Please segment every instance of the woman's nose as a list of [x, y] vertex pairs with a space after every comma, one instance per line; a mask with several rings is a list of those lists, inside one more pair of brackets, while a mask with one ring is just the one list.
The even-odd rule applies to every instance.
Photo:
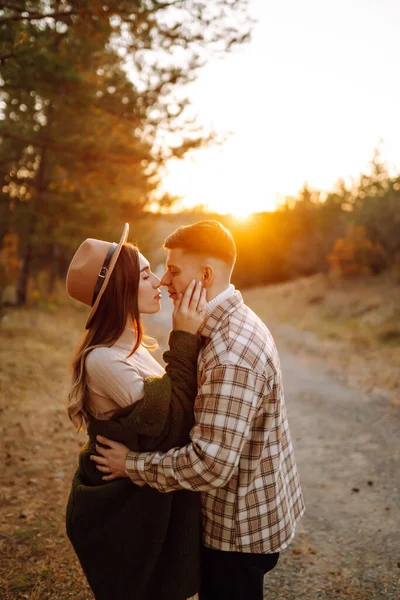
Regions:
[[159, 288], [161, 285], [161, 280], [155, 275], [154, 274], [155, 279], [154, 286], [154, 288]]

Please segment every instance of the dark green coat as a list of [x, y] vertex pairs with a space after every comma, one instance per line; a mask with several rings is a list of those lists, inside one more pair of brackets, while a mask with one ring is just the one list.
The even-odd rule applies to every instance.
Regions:
[[175, 331], [170, 334], [170, 350], [163, 354], [167, 370], [165, 376], [146, 379], [144, 398], [131, 406], [119, 411], [109, 421], [91, 420], [88, 426], [89, 440], [80, 453], [78, 469], [74, 477], [67, 507], [66, 523], [67, 533], [97, 600], [183, 600], [195, 594], [199, 587], [200, 509], [200, 494], [184, 490], [163, 494], [147, 486], [140, 488], [127, 479], [104, 482], [89, 455], [95, 453], [95, 437], [99, 434], [125, 444], [133, 451], [164, 450], [187, 444], [194, 421], [193, 404], [197, 389], [197, 358], [200, 346], [200, 338], [185, 332]]

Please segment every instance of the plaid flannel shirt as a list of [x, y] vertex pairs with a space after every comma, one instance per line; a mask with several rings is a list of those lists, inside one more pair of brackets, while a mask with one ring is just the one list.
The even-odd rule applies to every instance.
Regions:
[[273, 338], [264, 324], [244, 303], [238, 291], [218, 305], [209, 316], [202, 333], [206, 339], [199, 356], [198, 369], [198, 393], [195, 403], [195, 423], [190, 435], [191, 442], [183, 448], [175, 448], [165, 453], [129, 453], [126, 460], [127, 473], [134, 483], [141, 485], [147, 484], [162, 492], [184, 489], [202, 492], [203, 542], [205, 546], [219, 550], [258, 553], [271, 553], [283, 550], [294, 537], [296, 522], [304, 512], [304, 503], [294, 456], [284, 400], [280, 362]]

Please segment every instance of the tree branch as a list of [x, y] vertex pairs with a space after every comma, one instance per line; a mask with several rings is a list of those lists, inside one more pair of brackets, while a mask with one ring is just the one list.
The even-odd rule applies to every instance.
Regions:
[[3, 65], [8, 59], [13, 58], [17, 55], [13, 52], [10, 53], [2, 56], [0, 56], [0, 65]]
[[83, 160], [94, 161], [106, 161], [113, 162], [117, 164], [132, 164], [133, 157], [132, 153], [130, 154], [115, 153], [111, 152], [101, 153], [85, 150], [80, 151], [74, 146], [65, 145], [42, 139], [30, 139], [17, 133], [9, 131], [0, 131], [0, 138], [2, 137], [16, 140], [35, 147], [43, 149], [50, 149], [56, 152], [68, 154], [73, 154]]
[[44, 19], [48, 18], [59, 19], [72, 16], [78, 15], [82, 13], [82, 11], [72, 10], [70, 11], [62, 11], [45, 14], [42, 14], [37, 12], [33, 12], [23, 11], [28, 13], [27, 17], [22, 15], [22, 14], [5, 17], [0, 18], [0, 25], [18, 21], [35, 21]]
[[0, 9], [7, 8], [22, 13], [26, 13], [26, 15], [19, 14], [0, 18], [0, 25], [14, 21], [35, 21], [48, 18], [59, 19], [79, 15], [85, 15], [90, 17], [103, 15], [107, 17], [107, 18], [114, 15], [120, 16], [143, 15], [150, 15], [160, 10], [162, 10], [182, 4], [182, 0], [176, 0], [171, 2], [156, 2], [154, 6], [151, 8], [140, 10], [126, 10], [110, 9], [104, 10], [99, 13], [90, 11], [90, 9], [63, 11], [57, 11], [45, 14], [38, 12], [34, 12], [26, 10], [22, 7], [17, 7], [7, 3], [0, 3]]
[[26, 10], [25, 7], [21, 6], [17, 6], [14, 4], [10, 4], [6, 2], [0, 2], [0, 10], [8, 9], [16, 11], [23, 12]]

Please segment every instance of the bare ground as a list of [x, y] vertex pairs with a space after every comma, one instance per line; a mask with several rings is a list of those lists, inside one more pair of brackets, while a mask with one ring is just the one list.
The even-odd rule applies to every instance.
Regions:
[[[306, 515], [300, 522], [295, 540], [282, 556], [277, 568], [267, 576], [265, 598], [271, 600], [313, 600], [317, 599], [378, 600], [399, 598], [400, 550], [398, 539], [399, 523], [399, 409], [382, 387], [358, 386], [345, 375], [336, 358], [336, 347], [329, 352], [329, 336], [316, 337], [315, 330], [306, 344], [302, 329], [280, 322], [277, 308], [274, 315], [262, 314], [275, 337], [281, 354], [293, 440], [307, 507]], [[50, 306], [46, 310], [35, 308], [7, 313], [0, 326], [0, 377], [1, 455], [4, 466], [0, 474], [0, 599], [62, 600], [66, 599], [89, 600], [92, 596], [64, 532], [64, 511], [70, 483], [84, 435], [76, 435], [66, 417], [65, 408], [69, 381], [68, 366], [72, 351], [83, 327], [84, 313], [68, 307]], [[149, 330], [165, 345], [167, 329], [165, 312], [149, 322]], [[247, 300], [263, 314], [261, 291], [248, 294]], [[351, 341], [341, 338], [339, 342], [350, 356], [354, 351]], [[319, 353], [320, 340], [327, 340], [327, 347]], [[270, 297], [268, 301], [271, 314], [274, 305]]]
[[249, 305], [269, 324], [279, 325], [279, 337], [296, 356], [323, 358], [326, 366], [348, 386], [385, 398], [396, 405], [400, 405], [400, 274], [394, 271], [377, 276], [363, 277], [353, 280], [338, 280], [322, 274], [278, 285], [249, 290], [244, 295]]

